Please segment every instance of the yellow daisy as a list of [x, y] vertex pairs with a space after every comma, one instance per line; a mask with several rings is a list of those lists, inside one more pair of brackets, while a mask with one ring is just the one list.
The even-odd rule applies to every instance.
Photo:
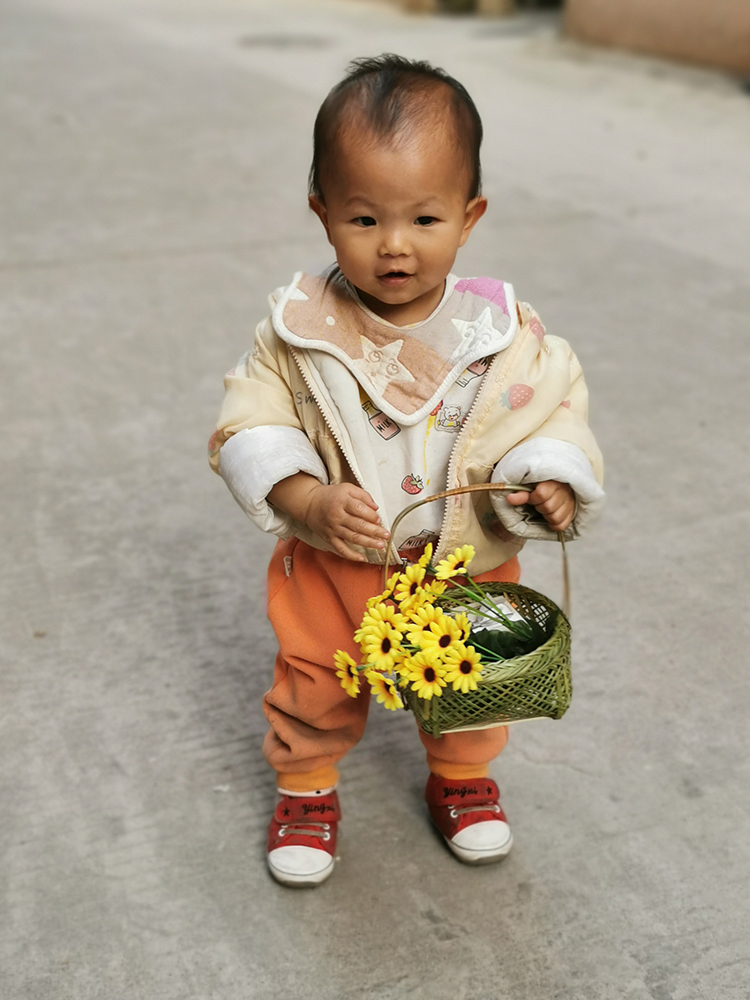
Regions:
[[400, 679], [399, 686], [404, 687], [408, 686], [409, 675], [415, 668], [414, 658], [421, 653], [425, 654], [417, 662], [417, 667], [421, 663], [429, 663], [444, 672], [442, 661], [438, 647], [433, 647], [425, 650], [413, 650], [409, 652], [404, 651], [405, 655], [396, 665], [395, 670], [398, 674]]
[[468, 566], [475, 554], [474, 546], [468, 545], [464, 545], [456, 550], [444, 560], [441, 560], [436, 569], [435, 575], [438, 580], [446, 580], [459, 575], [465, 575]]
[[386, 601], [391, 598], [399, 577], [398, 570], [386, 581], [386, 589], [380, 594], [372, 597], [367, 600], [366, 605], [368, 609], [376, 605]]
[[361, 648], [366, 662], [376, 670], [385, 671], [391, 670], [403, 653], [401, 645], [402, 634], [391, 626], [388, 622], [381, 622], [379, 625], [369, 630], [361, 641]]
[[482, 671], [481, 655], [471, 646], [466, 646], [461, 642], [454, 645], [446, 654], [444, 660], [446, 672], [445, 677], [446, 681], [452, 684], [453, 690], [465, 693], [475, 690]]
[[370, 685], [372, 694], [376, 697], [377, 702], [383, 704], [386, 709], [392, 710], [396, 710], [403, 707], [403, 702], [392, 679], [374, 670], [366, 670], [365, 675]]
[[433, 543], [429, 542], [425, 547], [422, 555], [418, 561], [417, 565], [426, 568], [429, 564], [431, 560], [433, 552]]
[[452, 617], [442, 614], [437, 620], [431, 623], [428, 629], [423, 632], [420, 644], [423, 649], [436, 646], [443, 654], [462, 640], [463, 634], [461, 629]]
[[407, 566], [400, 575], [394, 591], [394, 599], [399, 602], [402, 608], [405, 601], [415, 598], [418, 593], [421, 589], [426, 572], [425, 568], [417, 564]]
[[444, 613], [438, 608], [431, 604], [424, 604], [423, 606], [410, 609], [408, 616], [409, 625], [408, 623], [406, 635], [408, 642], [421, 648], [422, 644], [423, 633], [429, 630], [432, 624], [439, 621], [444, 617]]
[[461, 630], [464, 641], [469, 637], [471, 625], [467, 616], [464, 612], [458, 612], [453, 616], [456, 624], [459, 628]]
[[418, 697], [429, 700], [434, 696], [441, 696], [442, 690], [446, 685], [445, 673], [444, 669], [435, 656], [428, 651], [422, 650], [410, 658], [410, 668], [407, 678]]
[[337, 668], [336, 675], [340, 680], [341, 685], [344, 689], [351, 697], [356, 698], [360, 689], [360, 679], [357, 669], [357, 665], [349, 654], [341, 650], [337, 650], [334, 655], [334, 663]]
[[407, 617], [407, 623], [405, 627], [408, 629], [408, 616], [414, 613], [422, 607], [431, 605], [432, 597], [425, 590], [421, 588], [413, 595], [400, 602], [400, 608]]
[[362, 643], [367, 635], [374, 630], [378, 629], [381, 625], [386, 624], [400, 633], [399, 640], [407, 628], [407, 619], [395, 608], [389, 604], [380, 601], [369, 608], [364, 616], [360, 628], [353, 634], [356, 642]]
[[423, 584], [423, 589], [428, 596], [428, 599], [435, 599], [443, 594], [447, 588], [447, 584], [443, 580], [431, 579]]

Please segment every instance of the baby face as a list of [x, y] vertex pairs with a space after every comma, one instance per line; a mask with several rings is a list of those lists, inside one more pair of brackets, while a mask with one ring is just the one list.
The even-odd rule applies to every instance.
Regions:
[[439, 303], [458, 250], [486, 209], [486, 200], [479, 196], [466, 201], [470, 173], [445, 129], [421, 130], [418, 134], [385, 142], [351, 127], [338, 139], [324, 187], [325, 202], [311, 197], [310, 204], [323, 223], [343, 274], [356, 288], [365, 304], [380, 317], [401, 327], [426, 319]]

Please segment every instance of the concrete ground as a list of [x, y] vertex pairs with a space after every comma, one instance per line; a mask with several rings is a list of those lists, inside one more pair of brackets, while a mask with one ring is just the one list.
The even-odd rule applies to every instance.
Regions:
[[[3, 438], [0, 597], [3, 666], [0, 711], [0, 997], [4, 1000], [243, 1000], [247, 998], [483, 1000], [737, 1000], [750, 996], [750, 815], [747, 754], [750, 376], [750, 99], [735, 82], [705, 72], [583, 49], [558, 40], [550, 13], [524, 14], [506, 21], [408, 17], [387, 4], [307, 0], [7, 0], [0, 11], [0, 268]], [[433, 59], [468, 84], [484, 116], [486, 189], [492, 207], [459, 259], [458, 271], [505, 276], [579, 352], [593, 393], [592, 419], [608, 462], [609, 511], [596, 529], [572, 548], [575, 700], [564, 721], [520, 725], [494, 769], [517, 840], [503, 865], [476, 870], [457, 864], [428, 826], [421, 794], [426, 771], [410, 717], [373, 711], [368, 734], [344, 766], [341, 789], [345, 820], [337, 872], [317, 891], [293, 892], [273, 884], [263, 866], [265, 830], [275, 791], [259, 751], [264, 727], [259, 701], [268, 679], [274, 643], [262, 611], [264, 566], [273, 541], [254, 531], [205, 463], [205, 445], [221, 401], [221, 376], [243, 351], [269, 291], [299, 269], [324, 265], [330, 253], [304, 199], [310, 129], [318, 103], [351, 57], [388, 50]], [[540, 544], [527, 549], [526, 582], [559, 595], [558, 553]]]

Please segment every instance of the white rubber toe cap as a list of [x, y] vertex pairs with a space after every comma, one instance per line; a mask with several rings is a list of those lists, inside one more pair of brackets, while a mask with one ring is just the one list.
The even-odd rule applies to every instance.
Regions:
[[269, 852], [267, 857], [269, 869], [274, 878], [282, 884], [296, 886], [315, 885], [325, 880], [332, 872], [334, 865], [334, 858], [325, 851], [301, 845], [291, 845], [277, 848]]
[[511, 831], [507, 823], [500, 820], [490, 820], [474, 824], [458, 832], [452, 840], [447, 840], [448, 845], [451, 849], [462, 861], [472, 864], [490, 863], [506, 856], [512, 847], [513, 840]]

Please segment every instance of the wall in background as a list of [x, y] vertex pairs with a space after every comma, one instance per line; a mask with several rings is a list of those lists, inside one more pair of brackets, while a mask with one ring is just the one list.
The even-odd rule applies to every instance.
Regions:
[[567, 0], [564, 21], [566, 33], [573, 37], [598, 44], [615, 46], [718, 67], [743, 75], [750, 75], [750, 0]]

